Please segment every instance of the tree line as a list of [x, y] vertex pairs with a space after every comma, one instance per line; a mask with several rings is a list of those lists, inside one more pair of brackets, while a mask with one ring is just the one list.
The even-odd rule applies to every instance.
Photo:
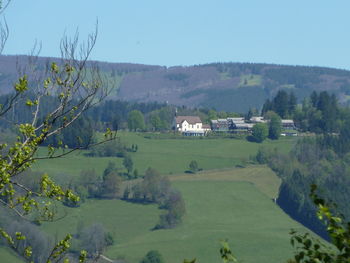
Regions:
[[337, 205], [337, 211], [345, 216], [345, 220], [350, 220], [350, 209], [348, 205], [350, 198], [350, 194], [348, 190], [350, 183], [348, 172], [350, 169], [350, 153], [348, 131], [344, 126], [348, 133], [342, 132], [338, 136], [330, 135], [320, 135], [316, 137], [306, 137], [298, 141], [290, 153], [286, 154], [279, 153], [275, 150], [259, 149], [255, 159], [262, 164], [267, 163], [270, 167], [282, 180], [277, 202], [289, 215], [328, 240], [329, 237], [323, 223], [317, 220], [316, 209], [312, 201], [309, 196], [310, 190], [310, 185], [316, 184], [322, 192], [322, 196], [327, 200], [333, 200]]
[[161, 214], [158, 224], [153, 229], [172, 228], [181, 223], [184, 215], [186, 211], [185, 207], [185, 203], [180, 192], [173, 188], [168, 178], [160, 175], [158, 171], [152, 168], [148, 168], [142, 181], [131, 186], [126, 187], [123, 194], [123, 199], [129, 201], [139, 203], [154, 203], [158, 204], [160, 209], [164, 209], [168, 212]]
[[348, 107], [341, 107], [335, 95], [331, 94], [326, 91], [318, 92], [314, 91], [302, 101], [300, 105], [297, 105], [297, 100], [293, 92], [288, 92], [284, 90], [280, 90], [272, 100], [267, 99], [262, 108], [261, 115], [266, 116], [271, 111], [275, 112], [283, 119], [293, 119], [298, 129], [304, 132], [311, 132], [319, 134], [332, 133], [339, 133], [345, 123], [345, 120], [349, 119], [350, 111]]

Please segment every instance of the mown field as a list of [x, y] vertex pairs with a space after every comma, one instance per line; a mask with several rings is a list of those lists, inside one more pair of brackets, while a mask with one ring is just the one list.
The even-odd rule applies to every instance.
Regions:
[[174, 229], [151, 231], [158, 220], [159, 214], [163, 212], [154, 205], [143, 205], [130, 203], [119, 200], [90, 200], [78, 208], [64, 208], [68, 215], [63, 219], [56, 222], [43, 224], [42, 229], [54, 235], [62, 236], [66, 233], [74, 233], [80, 220], [87, 226], [95, 222], [101, 222], [113, 235], [116, 243], [107, 249], [105, 255], [113, 259], [124, 258], [132, 263], [136, 263], [151, 249], [159, 250], [167, 262], [171, 263], [180, 262], [185, 258], [197, 258], [198, 262], [208, 263], [221, 262], [219, 256], [220, 241], [227, 238], [236, 256], [244, 262], [256, 262], [257, 258], [262, 263], [285, 262], [292, 254], [288, 233], [292, 227], [303, 231], [306, 230], [286, 215], [275, 204], [272, 199], [276, 196], [280, 182], [273, 172], [265, 166], [252, 166], [247, 168], [238, 168], [219, 171], [205, 172], [194, 175], [188, 174], [169, 176], [173, 184], [182, 193], [186, 203], [187, 212], [183, 224]]
[[0, 246], [0, 256], [1, 258], [0, 262], [3, 263], [20, 263], [25, 262], [19, 258], [14, 252], [7, 248], [3, 247]]
[[[143, 134], [120, 132], [118, 134], [122, 142], [130, 146], [133, 144], [138, 144], [138, 151], [135, 153], [130, 153], [135, 167], [141, 175], [149, 166], [155, 168], [163, 174], [175, 174], [182, 173], [187, 170], [191, 160], [196, 160], [201, 168], [205, 170], [225, 168], [231, 168], [248, 160], [250, 155], [255, 155], [259, 147], [276, 148], [283, 152], [289, 151], [295, 141], [295, 138], [282, 138], [277, 141], [272, 141], [268, 140], [261, 144], [251, 142], [241, 139], [224, 139], [220, 138], [216, 139], [146, 139]], [[41, 161], [34, 165], [33, 169], [47, 172], [52, 175], [60, 175], [58, 178], [68, 175], [74, 177], [78, 175], [82, 169], [90, 169], [94, 168], [100, 174], [110, 161], [116, 162], [122, 168], [122, 158], [113, 157], [93, 158], [85, 156], [83, 151], [79, 151], [63, 158]], [[46, 153], [47, 149], [42, 147], [41, 152]]]
[[[83, 222], [86, 227], [99, 221], [113, 236], [116, 243], [105, 251], [105, 255], [113, 259], [124, 258], [131, 263], [137, 263], [150, 250], [155, 249], [160, 251], [168, 263], [182, 262], [184, 258], [197, 258], [198, 262], [221, 262], [219, 255], [220, 240], [227, 239], [238, 258], [246, 262], [256, 262], [257, 254], [260, 262], [282, 262], [292, 255], [288, 233], [290, 228], [303, 229], [300, 225], [292, 220], [271, 201], [277, 196], [280, 181], [270, 169], [264, 166], [249, 166], [245, 168], [234, 168], [248, 161], [250, 155], [255, 155], [259, 147], [275, 148], [283, 152], [289, 152], [296, 138], [283, 138], [277, 141], [267, 141], [261, 144], [235, 139], [146, 139], [142, 134], [121, 132], [117, 134], [126, 145], [138, 144], [138, 151], [131, 154], [135, 166], [141, 175], [148, 167], [153, 167], [169, 177], [175, 186], [182, 194], [186, 203], [187, 212], [183, 224], [174, 229], [151, 231], [158, 221], [160, 214], [164, 212], [155, 205], [141, 205], [118, 200], [102, 200], [90, 199], [78, 208], [61, 207], [60, 213], [67, 214], [64, 218], [55, 222], [42, 224], [42, 229], [56, 237], [62, 237], [67, 233], [76, 233], [77, 225]], [[34, 165], [33, 170], [48, 172], [59, 182], [65, 184], [79, 175], [82, 169], [95, 169], [98, 173], [102, 173], [109, 161], [114, 161], [121, 168], [123, 159], [114, 157], [102, 158], [87, 157], [84, 151], [79, 151], [63, 158], [41, 161]], [[184, 174], [191, 160], [196, 160], [203, 171], [197, 174]], [[10, 263], [12, 254], [5, 250], [0, 251]], [[46, 148], [40, 148], [40, 154], [46, 154]]]

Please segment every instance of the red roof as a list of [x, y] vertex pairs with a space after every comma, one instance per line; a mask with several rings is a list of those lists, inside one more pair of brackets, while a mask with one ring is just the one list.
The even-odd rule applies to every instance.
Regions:
[[181, 124], [182, 122], [186, 120], [189, 124], [191, 124], [202, 123], [201, 119], [197, 116], [176, 116], [176, 124]]

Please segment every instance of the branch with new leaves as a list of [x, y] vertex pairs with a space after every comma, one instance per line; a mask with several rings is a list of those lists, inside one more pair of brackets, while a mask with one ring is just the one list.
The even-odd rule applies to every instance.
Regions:
[[[64, 189], [56, 183], [46, 174], [41, 177], [39, 190], [35, 190], [24, 184], [20, 183], [18, 179], [38, 160], [60, 158], [73, 152], [116, 139], [116, 132], [109, 129], [105, 132], [105, 136], [102, 141], [95, 143], [91, 140], [69, 150], [62, 141], [59, 147], [48, 146], [48, 153], [44, 155], [38, 155], [38, 150], [49, 137], [55, 136], [78, 120], [86, 111], [102, 101], [110, 92], [115, 83], [103, 77], [98, 68], [94, 63], [87, 61], [96, 43], [97, 35], [97, 23], [96, 30], [89, 35], [86, 43], [80, 45], [78, 32], [72, 39], [64, 37], [61, 42], [61, 59], [47, 64], [43, 74], [36, 72], [37, 55], [31, 56], [27, 67], [18, 66], [19, 77], [17, 82], [13, 85], [13, 92], [4, 103], [0, 105], [0, 120], [9, 123], [12, 129], [16, 130], [17, 138], [14, 143], [4, 142], [0, 143], [0, 205], [10, 213], [27, 220], [33, 220], [33, 212], [35, 212], [37, 222], [54, 220], [56, 215], [55, 203], [67, 200], [71, 202], [78, 202], [80, 198], [69, 189]], [[65, 239], [59, 241], [48, 258], [46, 262], [60, 262], [69, 249], [71, 236], [67, 235]], [[31, 120], [24, 122], [17, 122], [11, 119], [11, 112], [16, 110], [17, 105], [26, 105], [26, 111], [30, 112]], [[17, 243], [26, 239], [25, 235], [19, 232], [12, 236], [0, 227], [0, 234], [7, 242], [9, 246], [15, 248]], [[5, 45], [9, 31], [6, 23], [0, 27], [0, 52]], [[46, 97], [53, 97], [55, 102], [48, 113], [43, 114], [42, 105]], [[27, 246], [22, 256], [30, 262], [32, 259], [31, 246]], [[10, 1], [1, 1], [0, 13], [5, 9]], [[86, 252], [82, 252], [78, 262], [83, 262], [86, 257]]]

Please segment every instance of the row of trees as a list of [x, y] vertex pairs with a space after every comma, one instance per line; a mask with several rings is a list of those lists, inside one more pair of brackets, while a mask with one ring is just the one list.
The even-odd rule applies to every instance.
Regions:
[[[310, 228], [323, 236], [327, 238], [326, 231], [322, 223], [316, 219], [315, 208], [312, 201], [309, 197], [310, 185], [317, 184], [322, 191], [324, 199], [330, 199], [338, 204], [337, 210], [344, 215], [346, 220], [350, 220], [350, 210], [348, 206], [350, 199], [350, 195], [348, 189], [350, 182], [348, 175], [350, 168], [350, 153], [348, 131], [346, 135], [343, 131], [339, 136], [329, 135], [321, 135], [317, 137], [307, 137], [299, 140], [289, 154], [283, 154], [272, 150], [260, 149], [255, 159], [260, 163], [268, 163], [271, 168], [277, 173], [282, 180], [279, 196], [277, 200], [278, 204], [290, 215]], [[346, 152], [344, 149], [343, 145], [346, 145]]]
[[81, 249], [86, 250], [89, 257], [92, 258], [99, 258], [108, 246], [114, 245], [114, 240], [112, 234], [108, 232], [102, 224], [98, 223], [94, 223], [89, 226], [85, 226], [85, 222], [81, 221], [77, 225], [77, 230], [74, 236], [74, 241], [73, 246], [70, 251], [71, 253], [78, 254]]
[[188, 108], [184, 106], [180, 107], [158, 103], [134, 103], [122, 101], [107, 101], [102, 104], [88, 111], [88, 116], [94, 121], [96, 129], [102, 129], [108, 127], [112, 127], [115, 129], [128, 129], [132, 131], [158, 131], [171, 130], [173, 123], [173, 121], [176, 111], [178, 115], [198, 115], [205, 123], [209, 123], [213, 119], [239, 116], [238, 114], [226, 112], [218, 112], [212, 109], [204, 109], [206, 108], [197, 109]]
[[266, 138], [271, 138], [269, 139], [275, 140], [279, 139], [280, 135], [281, 135], [282, 127], [281, 119], [274, 111], [270, 111], [265, 114], [265, 119], [268, 120], [268, 123], [259, 123], [255, 125], [254, 126], [252, 130], [252, 140], [259, 143], [263, 142]]
[[267, 112], [272, 111], [276, 112], [281, 118], [288, 118], [292, 117], [296, 109], [297, 103], [297, 99], [293, 92], [288, 93], [284, 90], [279, 90], [276, 95], [270, 102], [269, 98], [264, 104], [262, 108], [262, 115], [265, 115]]
[[349, 118], [349, 109], [340, 107], [338, 102], [334, 94], [330, 95], [328, 92], [324, 91], [320, 93], [313, 92], [308, 99], [304, 100], [302, 104], [302, 107], [297, 110], [294, 115], [294, 119], [296, 123], [300, 129], [317, 133], [337, 133], [341, 128], [343, 124], [343, 120]]
[[128, 153], [133, 152], [137, 152], [139, 148], [137, 144], [133, 144], [130, 146], [128, 146], [119, 139], [121, 138], [116, 138], [115, 140], [91, 147], [90, 152], [86, 155], [93, 157], [120, 157], [120, 158], [128, 156]]
[[267, 100], [263, 106], [261, 115], [268, 116], [270, 111], [277, 113], [282, 118], [289, 118], [294, 120], [297, 127], [303, 131], [306, 131], [318, 133], [338, 133], [344, 124], [344, 120], [348, 119], [350, 115], [350, 110], [344, 107], [340, 107], [335, 95], [333, 94], [329, 94], [326, 90], [318, 93], [314, 90], [308, 98], [304, 99], [300, 107], [297, 107], [297, 100], [293, 93], [288, 93], [282, 89], [271, 101]]
[[123, 196], [123, 199], [126, 200], [139, 203], [157, 203], [160, 208], [168, 210], [165, 214], [160, 215], [160, 219], [159, 223], [155, 227], [155, 229], [164, 228], [173, 228], [178, 224], [182, 222], [182, 219], [185, 213], [185, 203], [180, 192], [172, 188], [170, 182], [168, 178], [160, 175], [158, 171], [152, 168], [148, 168], [142, 181], [133, 185], [125, 188]]
[[99, 175], [94, 169], [82, 170], [79, 177], [76, 182], [73, 182], [71, 186], [83, 201], [87, 198], [107, 198], [111, 199], [120, 197], [124, 175], [121, 168], [117, 167], [114, 162], [109, 162], [102, 175]]

